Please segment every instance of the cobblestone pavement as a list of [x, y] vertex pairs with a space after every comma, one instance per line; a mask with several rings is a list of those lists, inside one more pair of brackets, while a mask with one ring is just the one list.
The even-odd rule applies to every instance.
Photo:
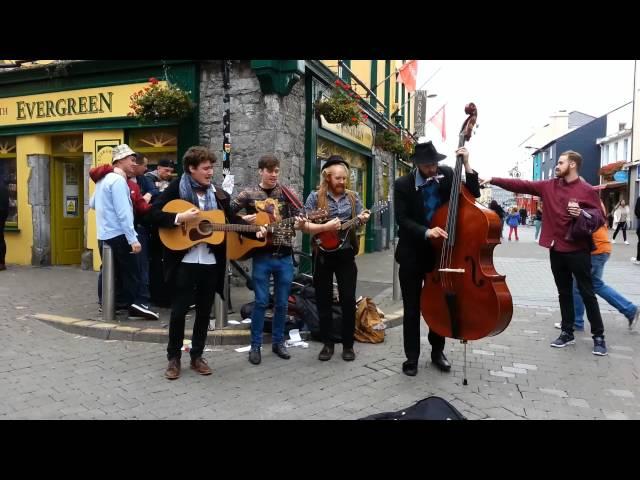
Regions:
[[[33, 318], [34, 313], [64, 314], [95, 312], [95, 273], [68, 267], [40, 268], [10, 266], [0, 277], [0, 418], [23, 419], [166, 419], [355, 419], [369, 414], [403, 408], [431, 394], [447, 398], [469, 419], [640, 419], [640, 335], [628, 332], [626, 319], [602, 302], [609, 356], [600, 358], [591, 354], [592, 340], [588, 333], [576, 333], [576, 344], [561, 350], [548, 347], [559, 331], [552, 326], [560, 317], [546, 251], [535, 245], [525, 227], [518, 244], [502, 244], [495, 249], [497, 271], [506, 274], [516, 307], [511, 325], [500, 335], [469, 343], [467, 350], [467, 386], [463, 386], [463, 352], [461, 344], [447, 340], [446, 353], [454, 368], [446, 375], [427, 363], [430, 348], [426, 338], [422, 338], [423, 352], [417, 377], [402, 375], [402, 327], [389, 328], [384, 344], [356, 344], [357, 359], [353, 362], [343, 362], [338, 345], [334, 358], [327, 363], [316, 360], [321, 345], [311, 341], [309, 349], [291, 348], [292, 360], [281, 360], [265, 348], [262, 365], [254, 366], [232, 346], [210, 345], [206, 356], [215, 373], [209, 377], [198, 376], [188, 368], [188, 357], [184, 356], [182, 377], [171, 383], [162, 376], [166, 365], [165, 344], [97, 339], [63, 332]], [[391, 256], [389, 250], [359, 258], [359, 277], [386, 312], [400, 307], [391, 300]], [[614, 253], [605, 270], [605, 280], [636, 303], [640, 303], [640, 268], [628, 262], [634, 246], [614, 245]]]

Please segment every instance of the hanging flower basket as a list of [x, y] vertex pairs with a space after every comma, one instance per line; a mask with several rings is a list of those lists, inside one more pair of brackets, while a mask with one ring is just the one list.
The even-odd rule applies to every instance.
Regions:
[[317, 115], [321, 115], [330, 123], [339, 123], [350, 126], [357, 126], [359, 123], [367, 120], [368, 116], [361, 111], [359, 104], [360, 97], [354, 92], [348, 84], [338, 79], [331, 91], [331, 95], [325, 100], [319, 100], [314, 104]]
[[394, 129], [386, 129], [376, 135], [375, 144], [378, 148], [400, 156], [403, 160], [409, 160], [413, 154], [415, 149], [415, 142], [409, 137], [401, 139], [399, 132]]
[[625, 161], [618, 161], [604, 166], [599, 169], [599, 175], [603, 176], [606, 181], [613, 181], [614, 174], [622, 169], [626, 163]]
[[158, 80], [153, 77], [149, 79], [149, 86], [131, 95], [130, 100], [131, 100], [130, 107], [133, 110], [128, 115], [134, 117], [140, 121], [147, 123], [156, 122], [162, 120], [174, 120], [178, 121], [183, 119], [190, 115], [196, 105], [190, 100], [189, 93], [172, 84], [161, 86]]

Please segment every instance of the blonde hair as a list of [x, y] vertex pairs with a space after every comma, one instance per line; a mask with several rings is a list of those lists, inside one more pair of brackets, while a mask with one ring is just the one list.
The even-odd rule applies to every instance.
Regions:
[[346, 167], [342, 164], [335, 164], [321, 171], [321, 178], [320, 183], [317, 189], [318, 191], [318, 196], [317, 207], [320, 209], [327, 209], [327, 198], [328, 186], [330, 181], [330, 177], [335, 173], [331, 170], [335, 167], [339, 167], [343, 169], [348, 180], [349, 176], [349, 173]]

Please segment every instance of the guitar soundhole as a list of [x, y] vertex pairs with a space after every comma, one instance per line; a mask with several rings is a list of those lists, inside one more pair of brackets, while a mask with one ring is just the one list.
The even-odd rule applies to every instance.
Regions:
[[197, 229], [200, 234], [204, 236], [208, 236], [212, 234], [212, 223], [207, 220], [203, 220], [199, 222], [198, 227]]

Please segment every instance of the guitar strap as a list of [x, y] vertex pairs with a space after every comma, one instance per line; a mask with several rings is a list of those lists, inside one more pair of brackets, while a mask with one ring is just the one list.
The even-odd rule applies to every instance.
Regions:
[[293, 205], [295, 209], [301, 210], [303, 207], [302, 203], [299, 200], [288, 188], [283, 185], [280, 185], [282, 191], [287, 199], [291, 205]]
[[[357, 228], [354, 224], [350, 230], [349, 235], [349, 239], [356, 256], [359, 250], [359, 244], [356, 233]], [[355, 195], [353, 191], [348, 190], [346, 191], [352, 207], [352, 219], [356, 217], [356, 202]]]

